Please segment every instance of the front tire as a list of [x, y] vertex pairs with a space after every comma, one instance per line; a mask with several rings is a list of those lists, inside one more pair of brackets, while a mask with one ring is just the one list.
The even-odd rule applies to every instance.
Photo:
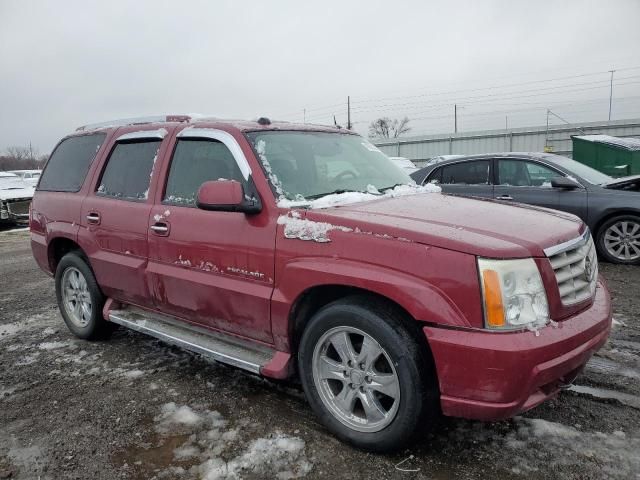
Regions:
[[83, 256], [75, 252], [70, 252], [61, 259], [56, 269], [55, 280], [57, 302], [64, 321], [71, 332], [78, 337], [87, 340], [93, 340], [107, 338], [113, 331], [113, 324], [104, 320], [102, 313], [105, 299], [97, 283], [93, 273]]
[[419, 345], [417, 339], [405, 325], [402, 313], [386, 303], [366, 296], [353, 296], [332, 303], [322, 308], [312, 317], [303, 334], [298, 353], [299, 371], [306, 396], [314, 411], [329, 430], [341, 439], [366, 450], [380, 452], [401, 449], [420, 431], [424, 432], [431, 429], [439, 415], [438, 390], [435, 371], [426, 345]]
[[604, 223], [599, 229], [597, 243], [599, 252], [604, 259], [611, 263], [630, 265], [636, 265], [640, 264], [640, 217], [631, 215], [622, 215], [610, 219]]

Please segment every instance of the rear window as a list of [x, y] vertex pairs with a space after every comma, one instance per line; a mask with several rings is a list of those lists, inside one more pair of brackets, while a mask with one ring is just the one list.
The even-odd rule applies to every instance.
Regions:
[[442, 184], [465, 184], [469, 185], [488, 184], [489, 168], [489, 160], [479, 160], [481, 161], [464, 162], [448, 165], [442, 167], [442, 176], [440, 180]]
[[95, 157], [106, 136], [105, 132], [72, 137], [62, 140], [51, 156], [42, 175], [39, 183], [38, 190], [51, 191], [76, 192], [80, 190], [91, 164]]
[[97, 191], [98, 195], [127, 200], [147, 200], [151, 175], [161, 141], [155, 140], [122, 143], [118, 143], [112, 151], [102, 175]]

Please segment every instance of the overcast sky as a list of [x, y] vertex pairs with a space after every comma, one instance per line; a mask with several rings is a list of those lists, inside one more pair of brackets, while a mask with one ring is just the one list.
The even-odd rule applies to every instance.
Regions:
[[473, 130], [544, 123], [545, 108], [552, 108], [571, 121], [607, 119], [610, 69], [616, 68], [613, 118], [640, 118], [640, 0], [580, 1], [299, 1], [50, 1], [0, 0], [0, 152], [8, 146], [33, 144], [42, 153], [48, 152], [57, 140], [80, 125], [115, 118], [163, 113], [197, 112], [235, 118], [265, 117], [302, 121], [305, 107], [308, 122], [331, 122], [334, 113], [339, 123], [346, 123], [346, 96], [352, 96], [355, 129], [366, 134], [368, 121], [379, 116], [410, 116], [415, 134], [447, 132], [453, 130], [453, 103], [460, 103], [460, 130]]

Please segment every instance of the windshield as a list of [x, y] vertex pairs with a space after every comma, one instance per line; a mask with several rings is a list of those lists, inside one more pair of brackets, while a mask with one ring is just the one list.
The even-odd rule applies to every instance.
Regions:
[[549, 155], [548, 158], [553, 162], [564, 168], [570, 172], [592, 184], [599, 185], [606, 183], [612, 180], [613, 178], [581, 163], [569, 158], [557, 155]]
[[354, 191], [374, 193], [403, 184], [414, 184], [413, 180], [376, 147], [360, 136], [349, 134], [318, 132], [267, 131], [269, 132], [247, 132], [247, 137], [253, 145], [278, 196], [290, 200], [301, 200], [318, 198], [328, 194]]

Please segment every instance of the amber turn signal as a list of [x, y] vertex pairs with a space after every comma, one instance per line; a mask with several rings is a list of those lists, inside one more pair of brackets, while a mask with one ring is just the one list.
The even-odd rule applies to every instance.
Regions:
[[482, 273], [483, 277], [484, 291], [485, 310], [487, 326], [494, 327], [501, 327], [505, 325], [504, 309], [503, 305], [499, 274], [493, 270], [484, 270]]

